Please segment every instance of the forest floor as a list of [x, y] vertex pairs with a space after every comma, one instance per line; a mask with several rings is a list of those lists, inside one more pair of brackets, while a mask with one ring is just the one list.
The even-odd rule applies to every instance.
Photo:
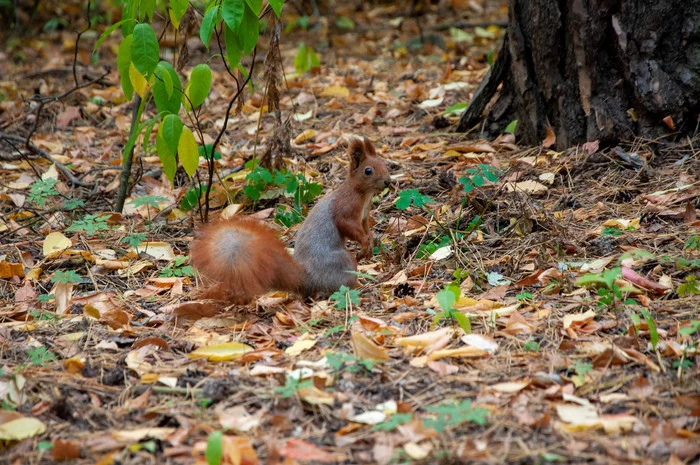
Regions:
[[[128, 137], [132, 104], [123, 98], [116, 65], [117, 33], [105, 42], [95, 63], [90, 56], [98, 34], [83, 34], [78, 51], [77, 77], [81, 83], [100, 78], [106, 65], [112, 70], [100, 81], [75, 90], [73, 57], [77, 31], [85, 25], [81, 9], [66, 1], [64, 30], [27, 33], [6, 41], [0, 60], [0, 463], [48, 464], [62, 459], [77, 464], [208, 463], [220, 452], [225, 464], [366, 463], [690, 463], [700, 457], [700, 282], [700, 224], [696, 212], [700, 199], [700, 140], [633, 141], [603, 150], [595, 142], [560, 152], [551, 136], [538, 147], [521, 147], [509, 130], [492, 142], [456, 132], [459, 104], [466, 104], [480, 82], [504, 31], [505, 5], [459, 1], [460, 14], [431, 5], [418, 22], [409, 16], [410, 2], [381, 3], [355, 2], [306, 23], [288, 3], [281, 46], [287, 79], [282, 94], [282, 117], [290, 121], [293, 154], [284, 159], [286, 167], [331, 191], [346, 175], [341, 135], [368, 135], [389, 164], [394, 185], [374, 201], [375, 256], [360, 263], [362, 288], [324, 301], [301, 301], [279, 293], [261, 297], [255, 304], [216, 309], [190, 304], [197, 283], [185, 258], [200, 214], [181, 205], [190, 185], [186, 175], [169, 184], [151, 145], [138, 145], [134, 172], [139, 175], [123, 214], [113, 213], [123, 147]], [[261, 152], [276, 131], [274, 114], [262, 113], [263, 67], [261, 60], [239, 113], [233, 114], [218, 151], [224, 154], [216, 167], [240, 209], [273, 223], [278, 207], [293, 201], [268, 185], [263, 200], [252, 203], [242, 192], [251, 169], [241, 165]], [[199, 119], [207, 143], [215, 138], [236, 85], [213, 58], [214, 84]], [[293, 65], [301, 41], [315, 47], [321, 68], [297, 75]], [[188, 70], [209, 57], [195, 33], [188, 43]], [[74, 184], [60, 168], [26, 149], [26, 138], [84, 185]], [[227, 204], [220, 188], [212, 195], [213, 217]], [[291, 245], [298, 226], [278, 229]], [[160, 45], [175, 54], [179, 46], [166, 35]], [[28, 100], [37, 93], [60, 99]]]

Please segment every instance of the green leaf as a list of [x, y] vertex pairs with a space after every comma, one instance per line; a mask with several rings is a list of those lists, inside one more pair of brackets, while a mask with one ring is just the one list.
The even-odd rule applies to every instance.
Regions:
[[95, 53], [104, 40], [108, 37], [119, 27], [124, 23], [128, 21], [133, 21], [132, 19], [126, 18], [112, 25], [103, 32], [95, 44], [93, 49], [93, 53]]
[[659, 336], [655, 322], [655, 321], [651, 314], [645, 309], [641, 308], [640, 312], [645, 319], [649, 330], [650, 340], [653, 349], [655, 350], [659, 340]]
[[269, 4], [275, 13], [275, 14], [279, 19], [280, 17], [282, 8], [284, 4], [284, 0], [268, 0]]
[[477, 187], [483, 187], [485, 183], [484, 177], [481, 175], [475, 175], [472, 179], [472, 183]]
[[381, 423], [377, 424], [373, 426], [372, 431], [392, 431], [398, 427], [411, 421], [413, 414], [411, 413], [397, 413], [392, 415], [389, 419]]
[[159, 127], [158, 135], [162, 137], [170, 154], [174, 157], [176, 155], [179, 142], [183, 126], [179, 116], [171, 114], [165, 117]]
[[160, 127], [156, 139], [156, 149], [158, 156], [162, 163], [164, 172], [171, 183], [173, 182], [177, 169], [177, 165], [175, 155], [171, 153], [161, 133]]
[[57, 270], [54, 274], [54, 276], [50, 282], [57, 283], [65, 283], [63, 284], [72, 283], [80, 283], [82, 280], [81, 276], [74, 270], [63, 271]]
[[451, 313], [452, 317], [456, 320], [459, 326], [463, 329], [466, 334], [470, 334], [472, 332], [470, 319], [466, 315], [454, 309]]
[[165, 61], [161, 61], [157, 66], [155, 73], [156, 79], [153, 88], [153, 95], [155, 103], [159, 113], [170, 113], [176, 115], [179, 113], [182, 97], [182, 86], [179, 77], [171, 64]]
[[147, 17], [149, 22], [153, 23], [153, 17], [155, 12], [156, 4], [156, 0], [141, 0], [140, 7], [141, 14], [141, 18]]
[[452, 105], [445, 110], [443, 114], [444, 116], [448, 116], [453, 114], [456, 115], [461, 115], [465, 111], [469, 104], [465, 103], [458, 103], [453, 105]]
[[474, 35], [467, 32], [461, 29], [457, 28], [450, 28], [449, 31], [452, 38], [456, 43], [462, 42], [466, 42], [470, 44], [474, 43]]
[[602, 275], [604, 281], [609, 289], [612, 289], [614, 281], [621, 276], [621, 267], [614, 267], [614, 268], [604, 271]]
[[304, 43], [300, 43], [295, 57], [294, 64], [296, 71], [301, 74], [319, 66], [320, 66], [320, 61], [316, 53], [310, 46], [306, 46]]
[[351, 30], [355, 29], [355, 23], [349, 18], [344, 16], [340, 16], [336, 21], [336, 24], [339, 28], [344, 29]]
[[226, 24], [232, 31], [237, 32], [243, 19], [245, 8], [245, 0], [223, 0], [222, 7], [222, 13], [223, 19]]
[[160, 196], [152, 195], [141, 196], [136, 198], [129, 202], [129, 204], [137, 208], [145, 205], [147, 206], [151, 206], [155, 208], [160, 208], [159, 205], [160, 202], [167, 202], [168, 199]]
[[514, 120], [510, 123], [509, 123], [507, 127], [505, 128], [504, 133], [507, 133], [514, 134], [517, 126], [518, 120]]
[[143, 145], [144, 151], [145, 151], [149, 144], [152, 132], [155, 125], [158, 121], [158, 118], [151, 118], [151, 119], [144, 122], [145, 125], [146, 123], [145, 131], [143, 137]]
[[131, 45], [133, 36], [129, 35], [123, 39], [119, 47], [117, 58], [117, 66], [120, 73], [120, 79], [123, 91], [127, 99], [131, 100], [133, 96], [133, 86], [130, 79], [129, 73], [129, 69], [131, 61]]
[[444, 289], [437, 293], [436, 297], [439, 304], [443, 310], [443, 311], [448, 312], [452, 310], [454, 305], [456, 301], [455, 294], [450, 290]]
[[183, 127], [178, 146], [179, 159], [186, 173], [191, 177], [196, 171], [198, 166], [199, 156], [197, 148], [197, 143], [191, 130], [187, 127]]
[[232, 30], [226, 25], [224, 29], [224, 39], [226, 47], [226, 53], [230, 68], [235, 68], [238, 66], [243, 55], [243, 49], [238, 34]]
[[206, 64], [199, 64], [191, 71], [190, 80], [186, 86], [185, 93], [189, 99], [190, 102], [184, 101], [188, 106], [191, 101], [192, 108], [197, 108], [203, 104], [210, 92], [212, 80], [212, 73], [210, 67]]
[[210, 44], [211, 38], [217, 22], [219, 7], [218, 5], [215, 5], [207, 11], [202, 21], [200, 28], [200, 38], [208, 51]]
[[159, 47], [157, 38], [155, 32], [149, 24], [140, 23], [134, 27], [133, 36], [131, 43], [131, 58], [137, 70], [148, 78], [155, 69], [159, 61]]
[[94, 235], [96, 232], [111, 229], [107, 223], [107, 217], [99, 216], [95, 214], [89, 214], [84, 216], [81, 220], [74, 221], [65, 231], [69, 231], [84, 232], [89, 235]]
[[220, 465], [223, 455], [223, 433], [220, 431], [215, 431], [210, 434], [207, 441], [207, 445], [205, 451], [205, 458], [208, 465]]
[[188, 212], [198, 205], [198, 202], [204, 192], [204, 188], [201, 186], [193, 186], [187, 191], [181, 200], [180, 207], [184, 212]]
[[176, 27], [184, 16], [187, 11], [189, 4], [189, 0], [170, 0], [169, 2], [175, 19]]
[[243, 20], [240, 26], [239, 35], [240, 44], [242, 45], [243, 55], [247, 55], [254, 49], [257, 44], [259, 33], [259, 20], [257, 14], [252, 11], [250, 7], [246, 6]]
[[[214, 144], [207, 144], [204, 146], [199, 146], [198, 149], [199, 156], [205, 159], [205, 160], [209, 160], [213, 145]], [[214, 160], [220, 160], [222, 156], [220, 152], [218, 150], [214, 152]]]
[[262, 0], [245, 0], [248, 6], [252, 12], [256, 17], [256, 19], [259, 15], [262, 9]]

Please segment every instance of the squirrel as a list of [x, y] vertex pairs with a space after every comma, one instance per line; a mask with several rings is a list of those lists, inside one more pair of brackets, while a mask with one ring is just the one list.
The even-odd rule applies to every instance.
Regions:
[[371, 257], [373, 237], [369, 222], [372, 198], [389, 186], [390, 178], [386, 163], [376, 152], [370, 140], [366, 137], [350, 136], [347, 151], [350, 161], [347, 178], [337, 189], [326, 195], [313, 207], [297, 233], [293, 257], [289, 254], [274, 230], [261, 221], [250, 217], [234, 217], [205, 225], [198, 232], [190, 248], [191, 263], [203, 278], [211, 284], [205, 292], [206, 297], [238, 303], [243, 303], [272, 290], [288, 291], [306, 297], [332, 294], [342, 285], [352, 288], [357, 287], [357, 261], [346, 248], [346, 240], [356, 241], [360, 247], [358, 259]]

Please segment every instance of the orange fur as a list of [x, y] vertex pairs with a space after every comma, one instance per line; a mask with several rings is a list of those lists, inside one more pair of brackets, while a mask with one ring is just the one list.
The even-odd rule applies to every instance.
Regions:
[[[208, 286], [205, 292], [206, 297], [233, 301], [242, 303], [273, 289], [294, 292], [298, 292], [304, 273], [287, 252], [285, 247], [273, 229], [256, 219], [248, 217], [236, 217], [228, 220], [221, 220], [201, 227], [197, 238], [193, 241], [190, 252], [192, 265], [198, 270]], [[228, 257], [226, 251], [221, 249], [229, 249]]]

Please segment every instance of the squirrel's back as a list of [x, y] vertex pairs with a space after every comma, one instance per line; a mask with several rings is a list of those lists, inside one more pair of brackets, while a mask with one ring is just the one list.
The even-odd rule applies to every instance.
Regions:
[[227, 220], [222, 220], [203, 226], [198, 232], [198, 237], [193, 241], [190, 252], [192, 264], [199, 272], [202, 277], [211, 284], [208, 288], [207, 297], [244, 302], [273, 289], [294, 292], [298, 292], [303, 281], [303, 272], [287, 252], [284, 245], [277, 236], [276, 231], [258, 220], [250, 217], [235, 217]]

